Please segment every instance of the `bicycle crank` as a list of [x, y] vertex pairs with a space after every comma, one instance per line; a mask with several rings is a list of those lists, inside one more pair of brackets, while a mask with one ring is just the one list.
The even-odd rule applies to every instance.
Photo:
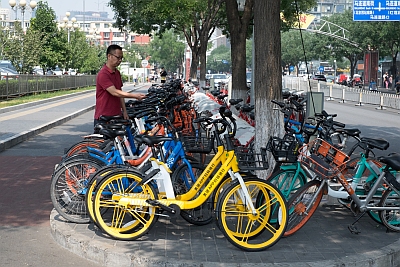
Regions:
[[159, 207], [165, 211], [166, 211], [170, 218], [174, 218], [180, 215], [180, 208], [178, 205], [174, 204], [172, 204], [168, 206], [165, 205], [156, 200], [149, 199], [145, 201], [152, 206]]

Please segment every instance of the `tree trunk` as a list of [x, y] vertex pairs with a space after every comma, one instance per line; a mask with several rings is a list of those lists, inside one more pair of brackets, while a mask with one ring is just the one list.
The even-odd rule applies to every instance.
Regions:
[[200, 43], [202, 44], [199, 50], [200, 50], [200, 74], [199, 78], [200, 88], [205, 87], [205, 83], [206, 67], [207, 53], [208, 35], [208, 30], [206, 31], [203, 30], [200, 34]]
[[254, 0], [246, 0], [244, 10], [241, 14], [239, 14], [237, 2], [236, 0], [225, 0], [231, 40], [232, 83], [232, 93], [231, 98], [241, 98], [246, 99], [247, 95], [246, 93], [248, 89], [246, 79], [246, 42], [247, 32], [252, 16]]
[[[253, 75], [254, 75], [255, 102], [256, 122], [256, 148], [265, 147], [270, 136], [277, 136], [282, 137], [283, 133], [283, 118], [282, 113], [277, 110], [273, 110], [274, 104], [270, 102], [272, 99], [282, 100], [282, 89], [281, 58], [280, 19], [280, 0], [254, 0], [254, 36], [255, 54]], [[268, 171], [259, 173], [260, 178], [265, 178], [272, 170], [275, 162], [271, 156], [269, 159], [270, 167]]]

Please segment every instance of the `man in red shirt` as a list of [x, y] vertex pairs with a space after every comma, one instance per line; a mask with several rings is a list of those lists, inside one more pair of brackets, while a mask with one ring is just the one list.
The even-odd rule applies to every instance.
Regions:
[[125, 119], [129, 119], [125, 104], [125, 98], [133, 98], [141, 100], [147, 96], [143, 93], [130, 93], [122, 91], [122, 87], [123, 85], [120, 72], [117, 68], [123, 60], [123, 52], [121, 47], [117, 45], [110, 45], [107, 49], [107, 60], [105, 64], [99, 72], [96, 81], [96, 104], [94, 118], [94, 125], [97, 125], [100, 115], [109, 116], [122, 115]]

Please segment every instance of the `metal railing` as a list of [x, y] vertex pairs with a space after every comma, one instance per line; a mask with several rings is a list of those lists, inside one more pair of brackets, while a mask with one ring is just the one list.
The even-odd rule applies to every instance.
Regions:
[[371, 91], [367, 88], [350, 87], [342, 85], [313, 80], [308, 80], [303, 77], [294, 77], [284, 76], [282, 80], [283, 88], [288, 88], [291, 90], [309, 92], [310, 90], [314, 92], [323, 92], [325, 97], [325, 98], [342, 102], [348, 101], [356, 103], [358, 105], [368, 104], [375, 105], [380, 109], [389, 108], [400, 110], [400, 95], [375, 91]]
[[5, 99], [14, 98], [26, 95], [62, 90], [74, 89], [82, 87], [95, 86], [96, 82], [96, 75], [74, 75], [52, 76], [28, 75], [23, 75], [13, 76], [1, 76], [0, 85], [0, 98]]

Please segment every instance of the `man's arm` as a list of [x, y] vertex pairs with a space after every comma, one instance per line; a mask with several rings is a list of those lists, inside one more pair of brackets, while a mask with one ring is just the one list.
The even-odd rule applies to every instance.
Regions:
[[120, 90], [115, 88], [115, 86], [111, 86], [106, 89], [111, 95], [121, 98], [134, 98], [140, 100], [144, 99], [147, 96], [143, 93], [131, 93]]
[[127, 113], [126, 105], [125, 104], [125, 100], [124, 98], [120, 98], [122, 112], [124, 119], [129, 119], [129, 117]]

